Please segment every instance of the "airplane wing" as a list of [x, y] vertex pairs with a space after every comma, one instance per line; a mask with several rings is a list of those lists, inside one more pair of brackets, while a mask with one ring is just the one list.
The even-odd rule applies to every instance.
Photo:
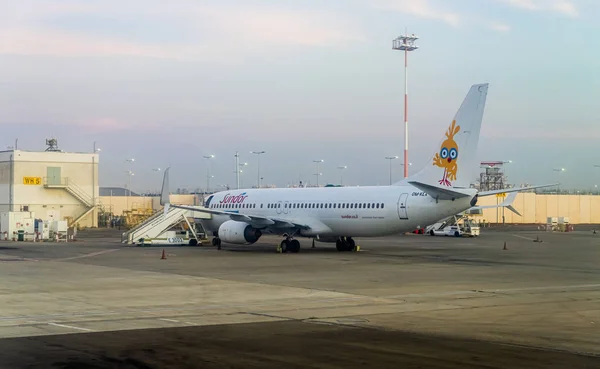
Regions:
[[231, 211], [222, 211], [201, 207], [170, 204], [169, 193], [169, 172], [170, 168], [166, 168], [163, 179], [163, 184], [161, 193], [160, 204], [164, 206], [164, 213], [166, 214], [171, 206], [172, 207], [215, 215], [220, 215], [229, 216], [230, 219], [236, 221], [245, 222], [256, 228], [264, 228], [268, 227], [279, 228], [289, 228], [310, 229], [310, 225], [286, 219], [245, 214], [241, 214]]
[[503, 193], [519, 192], [526, 191], [539, 188], [543, 188], [555, 186], [560, 185], [557, 183], [553, 184], [539, 185], [535, 186], [504, 189], [488, 191], [483, 191], [478, 193], [478, 196], [482, 197], [483, 196], [488, 196]]
[[232, 220], [241, 222], [245, 222], [256, 228], [263, 228], [267, 227], [280, 228], [288, 228], [311, 229], [309, 225], [290, 220], [273, 217], [268, 217], [246, 214], [240, 214], [234, 212], [214, 210], [202, 207], [181, 205], [168, 204], [172, 207], [215, 215], [222, 215], [227, 216]]
[[440, 187], [417, 181], [409, 181], [408, 183], [414, 186], [434, 198], [441, 200], [449, 200], [457, 198], [467, 197], [471, 195], [461, 192], [460, 192], [455, 189], [451, 189]]

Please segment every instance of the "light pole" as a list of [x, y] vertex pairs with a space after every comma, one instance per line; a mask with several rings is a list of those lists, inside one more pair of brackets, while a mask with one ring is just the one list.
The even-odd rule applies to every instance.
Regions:
[[319, 172], [319, 164], [325, 161], [322, 159], [320, 160], [313, 160], [314, 163], [316, 163], [317, 169], [315, 176], [316, 174], [316, 178], [317, 176], [316, 183], [317, 187], [319, 187], [319, 177], [323, 174]]
[[400, 157], [398, 156], [387, 156], [389, 157], [385, 157], [385, 159], [389, 160], [389, 183], [391, 186], [392, 182], [392, 160], [397, 159]]
[[[598, 194], [598, 190], [597, 192], [598, 185], [595, 185], [596, 191], [597, 196]], [[600, 165], [594, 165], [595, 168], [600, 168]]]
[[214, 158], [215, 156], [211, 154], [212, 155], [204, 155], [203, 158], [207, 159], [207, 180], [206, 193], [209, 193], [210, 179], [211, 178], [210, 171], [210, 159]]
[[[155, 172], [160, 172], [161, 170], [161, 168], [152, 168], [152, 171]], [[160, 193], [160, 190], [157, 192], [155, 193]]]
[[[565, 171], [565, 168], [554, 168], [553, 171], [556, 172], [560, 173]], [[557, 194], [561, 193], [560, 192], [560, 182], [557, 186]]]
[[[96, 170], [96, 166], [95, 155], [93, 155], [92, 158], [92, 202], [95, 208], [96, 204], [96, 174], [97, 176]], [[94, 141], [93, 144], [93, 154], [98, 154], [101, 150], [102, 149], [96, 147], [96, 141]], [[93, 217], [97, 218], [96, 216]]]
[[129, 170], [126, 172], [128, 176], [128, 187], [127, 204], [127, 210], [129, 210], [129, 198], [131, 195], [131, 177], [135, 175], [134, 174], [131, 170]]
[[[393, 40], [393, 49], [396, 50], [404, 51], [405, 70], [405, 84], [404, 105], [405, 141], [404, 158], [404, 162], [407, 163], [408, 161], [408, 52], [411, 51], [417, 50], [416, 42], [419, 38], [413, 34], [409, 36], [406, 31], [406, 34], [400, 36]], [[408, 177], [408, 168], [406, 165], [404, 168], [404, 178]]]
[[338, 169], [340, 169], [340, 185], [343, 185], [343, 172], [346, 168], [347, 170], [347, 166], [338, 166]]
[[260, 166], [260, 155], [266, 153], [266, 151], [250, 151], [251, 154], [255, 154], [258, 156], [257, 165], [257, 184], [258, 188], [261, 188]]
[[[132, 164], [136, 161], [135, 160], [134, 158], [128, 158], [130, 159], [126, 159], [126, 161]], [[130, 177], [129, 178], [130, 180], [132, 175], [133, 177], [133, 171], [132, 173], [131, 166], [127, 173]], [[131, 195], [131, 191], [129, 187], [129, 196]]]
[[[560, 182], [557, 186], [557, 217], [561, 216], [560, 215], [559, 208], [559, 204], [560, 186]], [[554, 168], [553, 171], [556, 172], [561, 173], [565, 171], [565, 168]]]
[[237, 189], [240, 189], [240, 180], [241, 174], [243, 171], [241, 168], [248, 165], [248, 164], [246, 161], [245, 163], [241, 163], [237, 164]]

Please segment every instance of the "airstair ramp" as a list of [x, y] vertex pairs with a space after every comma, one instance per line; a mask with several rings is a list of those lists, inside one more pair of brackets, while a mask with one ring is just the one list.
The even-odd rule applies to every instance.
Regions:
[[174, 208], [170, 208], [165, 216], [162, 210], [156, 213], [148, 219], [132, 229], [124, 233], [121, 242], [130, 244], [141, 238], [154, 238], [158, 236], [169, 228], [183, 220], [183, 218], [188, 211], [183, 209]]
[[187, 219], [188, 217], [210, 219], [210, 214], [172, 207], [171, 206], [165, 216], [163, 209], [158, 211], [145, 221], [126, 232], [122, 234], [122, 243], [132, 244], [141, 239], [151, 239], [159, 237], [162, 234], [178, 223], [186, 221], [191, 229], [191, 227]]

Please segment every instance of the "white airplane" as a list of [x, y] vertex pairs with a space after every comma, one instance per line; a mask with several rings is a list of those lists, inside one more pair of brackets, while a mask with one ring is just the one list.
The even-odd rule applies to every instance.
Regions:
[[309, 237], [324, 242], [335, 242], [339, 252], [356, 250], [354, 237], [376, 237], [414, 230], [419, 225], [430, 225], [443, 218], [462, 212], [476, 205], [478, 197], [507, 192], [515, 192], [554, 185], [548, 185], [479, 192], [470, 186], [470, 180], [477, 177], [478, 164], [476, 160], [476, 153], [488, 88], [488, 84], [479, 84], [472, 86], [458, 111], [446, 131], [431, 161], [418, 173], [390, 186], [303, 188], [249, 189], [218, 192], [207, 198], [204, 208], [169, 204], [169, 168], [164, 174], [161, 202], [165, 207], [165, 215], [170, 206], [212, 214], [211, 219], [200, 219], [207, 235], [213, 235], [212, 244], [220, 247], [221, 242], [236, 244], [254, 244], [265, 232], [284, 236], [278, 250], [296, 253], [300, 250], [300, 244], [296, 237]]

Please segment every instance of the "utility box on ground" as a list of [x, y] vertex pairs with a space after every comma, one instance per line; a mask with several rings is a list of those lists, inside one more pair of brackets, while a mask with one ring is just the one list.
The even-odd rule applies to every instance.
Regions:
[[0, 212], [0, 232], [2, 235], [6, 232], [8, 239], [16, 238], [17, 232], [22, 229], [26, 235], [25, 238], [32, 238], [35, 230], [34, 212]]
[[40, 240], [48, 240], [50, 237], [50, 222], [48, 221], [43, 221], [38, 223], [38, 227], [37, 231], [39, 235]]
[[68, 228], [67, 221], [61, 220], [63, 221], [59, 221], [55, 220], [55, 221], [50, 222], [50, 238], [54, 240], [61, 241], [67, 241], [68, 232]]

